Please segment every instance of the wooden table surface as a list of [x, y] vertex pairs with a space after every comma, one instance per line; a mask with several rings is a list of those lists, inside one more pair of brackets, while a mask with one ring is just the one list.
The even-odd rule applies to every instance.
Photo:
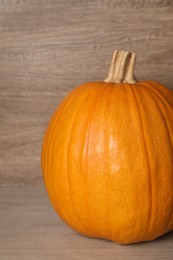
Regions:
[[36, 187], [25, 187], [1, 188], [0, 193], [0, 259], [5, 260], [81, 260], [85, 259], [102, 260], [123, 260], [127, 259], [134, 260], [155, 260], [173, 260], [173, 232], [166, 235], [154, 241], [130, 245], [119, 245], [113, 242], [99, 239], [92, 239], [81, 236], [72, 230], [60, 220], [50, 205], [45, 189], [41, 185], [39, 188], [35, 186]]

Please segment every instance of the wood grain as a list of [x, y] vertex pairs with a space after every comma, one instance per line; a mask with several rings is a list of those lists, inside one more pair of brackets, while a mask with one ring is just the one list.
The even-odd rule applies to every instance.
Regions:
[[173, 33], [172, 29], [173, 19], [173, 0], [131, 0], [127, 1], [115, 0], [88, 0], [84, 1], [76, 0], [0, 0], [0, 118], [1, 122], [0, 133], [0, 185], [5, 186], [29, 184], [39, 184], [41, 179], [40, 162], [41, 143], [46, 126], [50, 116], [61, 99], [75, 86], [86, 81], [100, 80], [105, 79], [109, 66], [113, 49], [126, 49], [138, 52], [138, 59], [136, 69], [137, 79], [152, 79], [160, 82], [172, 88], [173, 54]]
[[82, 260], [86, 259], [99, 260], [151, 260], [173, 260], [173, 233], [170, 233], [154, 241], [124, 246], [116, 244], [116, 243], [104, 240], [87, 238], [79, 235], [62, 222], [51, 207], [44, 189], [41, 187], [12, 187], [10, 188], [6, 187], [0, 189], [0, 244], [0, 258], [4, 260], [58, 260]]

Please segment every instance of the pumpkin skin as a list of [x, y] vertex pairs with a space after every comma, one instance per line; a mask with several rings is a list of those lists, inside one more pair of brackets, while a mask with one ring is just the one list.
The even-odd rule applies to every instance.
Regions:
[[170, 90], [156, 82], [148, 81], [134, 84], [118, 83], [92, 82], [81, 85], [73, 90], [63, 101], [57, 109], [51, 119], [44, 138], [42, 153], [42, 166], [44, 179], [48, 194], [52, 204], [58, 214], [68, 225], [81, 234], [91, 237], [108, 239], [121, 244], [127, 244], [152, 240], [173, 229], [173, 95]]

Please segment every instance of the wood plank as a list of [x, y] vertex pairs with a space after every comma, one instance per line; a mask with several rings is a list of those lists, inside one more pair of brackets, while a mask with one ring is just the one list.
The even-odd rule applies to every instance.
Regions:
[[86, 238], [78, 234], [72, 230], [60, 220], [52, 208], [49, 202], [44, 188], [40, 184], [40, 187], [2, 188], [0, 190], [0, 245], [0, 251], [1, 259], [8, 260], [55, 260], [59, 259], [64, 260], [84, 260], [82, 259], [109, 260], [119, 259], [128, 260], [147, 260], [173, 260], [173, 232], [161, 237], [155, 241], [123, 246], [106, 240]]
[[1, 120], [0, 135], [1, 149], [0, 156], [0, 185], [2, 186], [40, 183], [41, 178], [40, 163], [41, 142], [48, 121], [55, 108], [66, 94], [75, 86], [87, 81], [102, 80], [106, 77], [110, 62], [113, 49], [127, 49], [138, 53], [138, 57], [136, 69], [136, 75], [139, 80], [150, 79], [161, 82], [172, 89], [173, 53], [173, 34], [172, 30], [173, 18], [172, 14], [173, 8], [173, 0], [146, 0], [142, 1], [136, 0], [125, 1], [117, 0], [88, 0], [84, 1], [74, 0], [60, 0], [56, 1], [36, 0], [1, 0], [0, 5], [0, 116]]

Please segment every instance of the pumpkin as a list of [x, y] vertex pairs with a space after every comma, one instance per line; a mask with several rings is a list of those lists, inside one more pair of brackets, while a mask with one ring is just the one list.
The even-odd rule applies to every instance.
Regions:
[[108, 76], [104, 82], [90, 82], [74, 88], [71, 93], [66, 96], [53, 115], [50, 121], [44, 138], [42, 152], [42, 167], [44, 179], [49, 198], [54, 208], [63, 221], [79, 233], [89, 237], [107, 239], [122, 244], [127, 244], [152, 240], [173, 229], [173, 95], [169, 89], [159, 83], [151, 81], [136, 82], [134, 75], [134, 69], [136, 54], [125, 51], [115, 51], [113, 57]]

